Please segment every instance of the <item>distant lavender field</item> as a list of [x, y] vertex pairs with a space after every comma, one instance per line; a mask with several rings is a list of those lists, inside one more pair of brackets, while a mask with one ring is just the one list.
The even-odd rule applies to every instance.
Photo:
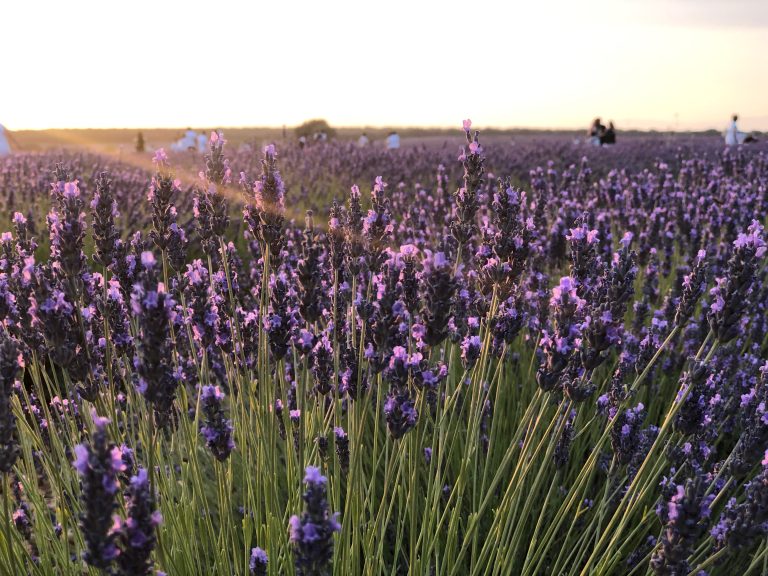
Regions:
[[720, 138], [632, 136], [598, 149], [559, 135], [481, 137], [466, 120], [455, 140], [436, 136], [406, 139], [399, 151], [335, 141], [300, 147], [292, 142], [228, 146], [224, 134], [212, 133], [208, 154], [126, 154], [118, 159], [74, 150], [14, 155], [0, 161], [0, 282], [0, 471], [3, 502], [0, 573], [46, 575], [500, 575], [768, 575], [768, 288], [765, 227], [768, 210], [768, 146], [725, 149]]

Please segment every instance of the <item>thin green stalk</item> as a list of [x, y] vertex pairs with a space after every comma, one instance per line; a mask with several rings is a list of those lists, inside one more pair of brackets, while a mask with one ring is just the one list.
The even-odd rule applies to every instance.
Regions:
[[3, 473], [3, 507], [4, 511], [3, 522], [4, 533], [8, 554], [9, 564], [14, 573], [18, 564], [14, 549], [11, 533], [10, 497], [11, 487], [11, 478], [9, 473]]

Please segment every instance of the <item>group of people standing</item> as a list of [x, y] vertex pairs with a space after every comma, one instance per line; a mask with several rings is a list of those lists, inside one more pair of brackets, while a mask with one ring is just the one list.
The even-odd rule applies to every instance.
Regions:
[[[593, 146], [616, 145], [616, 130], [613, 122], [609, 121], [608, 126], [603, 125], [600, 118], [595, 118], [587, 133], [587, 142]], [[205, 151], [207, 147], [207, 136], [203, 133], [198, 133], [191, 129], [187, 129], [183, 136], [171, 145], [171, 150], [197, 150], [201, 152]], [[725, 146], [734, 146], [756, 142], [756, 138], [751, 134], [739, 131], [737, 124], [738, 115], [734, 114], [730, 123], [724, 134]], [[9, 155], [12, 151], [11, 142], [17, 150], [19, 147], [5, 128], [0, 123], [0, 156]], [[400, 136], [396, 131], [392, 131], [386, 136], [385, 145], [387, 149], [400, 149]], [[361, 148], [369, 146], [372, 142], [364, 131], [357, 140], [357, 146]], [[320, 132], [313, 135], [313, 140], [321, 143], [329, 139], [325, 132]], [[136, 144], [137, 151], [142, 152], [144, 148], [144, 138], [140, 132]], [[307, 143], [307, 138], [303, 136], [299, 140], [299, 145], [303, 148]]]
[[[400, 138], [399, 134], [395, 131], [391, 131], [386, 138], [385, 143], [387, 149], [398, 149], [400, 146]], [[357, 145], [360, 149], [366, 147], [370, 145], [371, 141], [366, 132], [363, 132], [360, 136], [357, 141]]]
[[608, 127], [603, 125], [600, 118], [595, 118], [588, 132], [588, 139], [589, 143], [595, 146], [612, 145], [616, 143], [616, 131], [613, 122], [609, 121]]
[[180, 139], [171, 144], [171, 149], [175, 151], [196, 150], [202, 153], [207, 149], [208, 139], [204, 132], [198, 133], [190, 128], [188, 128]]

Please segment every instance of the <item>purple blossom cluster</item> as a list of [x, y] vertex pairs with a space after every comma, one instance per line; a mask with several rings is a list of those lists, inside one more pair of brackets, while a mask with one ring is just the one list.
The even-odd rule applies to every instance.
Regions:
[[303, 495], [305, 506], [303, 514], [291, 516], [289, 521], [290, 541], [293, 547], [296, 571], [299, 576], [322, 576], [330, 573], [330, 564], [333, 553], [333, 533], [341, 531], [341, 526], [337, 520], [337, 514], [331, 515], [328, 509], [326, 479], [317, 468], [308, 465], [304, 479], [306, 490]]
[[[387, 153], [331, 143], [306, 148], [268, 144], [259, 153], [235, 151], [214, 131], [196, 185], [181, 183], [193, 156], [155, 153], [152, 174], [87, 155], [67, 156], [51, 179], [33, 156], [1, 161], [0, 183], [14, 231], [0, 235], [0, 470], [7, 479], [36, 471], [44, 498], [16, 495], [13, 523], [33, 557], [43, 555], [40, 505], [69, 494], [50, 490], [50, 455], [67, 451], [80, 479], [80, 502], [50, 505], [55, 526], [74, 508], [79, 514], [83, 559], [96, 569], [124, 574], [151, 574], [160, 518], [156, 488], [217, 477], [218, 505], [189, 513], [228, 539], [240, 526], [226, 526], [234, 510], [244, 510], [236, 570], [266, 575], [270, 550], [269, 572], [282, 571], [287, 557], [271, 529], [287, 503], [299, 501], [294, 480], [308, 461], [304, 477], [303, 510], [289, 520], [289, 540], [297, 575], [330, 574], [332, 558], [358, 557], [356, 526], [334, 547], [334, 533], [342, 530], [330, 507], [366, 516], [382, 494], [394, 502], [383, 517], [352, 519], [383, 538], [381, 565], [394, 574], [422, 569], [444, 553], [456, 562], [453, 573], [483, 572], [474, 562], [527, 562], [526, 573], [573, 569], [588, 572], [644, 563], [657, 574], [688, 574], [708, 558], [716, 573], [723, 558], [743, 567], [749, 554], [765, 554], [768, 427], [768, 283], [764, 223], [768, 207], [768, 162], [762, 149], [726, 151], [702, 143], [658, 144], [588, 155], [559, 144], [521, 146], [514, 154], [464, 121], [460, 154], [424, 145]], [[409, 515], [424, 512], [425, 501], [451, 528], [428, 536]], [[46, 216], [14, 209], [50, 183], [52, 208]], [[276, 477], [268, 490], [242, 479], [256, 460]], [[562, 525], [541, 527], [519, 557], [529, 512]], [[41, 435], [21, 452], [18, 430]], [[241, 200], [231, 190], [233, 169], [240, 174]], [[36, 236], [43, 221], [49, 233], [41, 251]], [[87, 416], [94, 405], [111, 420], [93, 415], [92, 431]], [[417, 546], [434, 546], [427, 555], [409, 557]], [[243, 218], [229, 220], [232, 207], [243, 209]], [[656, 505], [657, 518], [637, 511]], [[544, 542], [562, 547], [540, 554]], [[500, 538], [493, 552], [482, 542]], [[197, 458], [205, 445], [214, 458]]]
[[81, 528], [87, 546], [83, 558], [90, 566], [107, 571], [120, 553], [115, 541], [115, 534], [113, 530], [113, 512], [117, 510], [117, 493], [120, 486], [118, 476], [125, 468], [120, 449], [109, 441], [107, 428], [109, 419], [98, 416], [94, 410], [93, 417], [94, 429], [90, 445], [80, 444], [74, 448], [75, 459], [73, 465], [81, 479], [81, 497], [83, 508], [80, 518]]
[[205, 420], [201, 428], [201, 432], [206, 441], [207, 445], [217, 460], [222, 461], [227, 459], [236, 446], [232, 437], [233, 429], [232, 422], [225, 417], [223, 402], [225, 395], [218, 386], [209, 386], [202, 387], [201, 398], [202, 410]]

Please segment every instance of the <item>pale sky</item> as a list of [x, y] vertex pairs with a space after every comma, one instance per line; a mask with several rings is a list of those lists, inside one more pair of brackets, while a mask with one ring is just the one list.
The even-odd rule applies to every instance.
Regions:
[[62, 127], [137, 127], [290, 126], [318, 116], [337, 126], [456, 126], [468, 116], [477, 127], [525, 127], [582, 128], [595, 116], [614, 120], [619, 128], [693, 129], [725, 127], [732, 112], [739, 112], [744, 130], [768, 130], [768, 0], [501, 0], [497, 1], [365, 0], [262, 1], [199, 0], [64, 1], [0, 0], [0, 121], [11, 129]]

